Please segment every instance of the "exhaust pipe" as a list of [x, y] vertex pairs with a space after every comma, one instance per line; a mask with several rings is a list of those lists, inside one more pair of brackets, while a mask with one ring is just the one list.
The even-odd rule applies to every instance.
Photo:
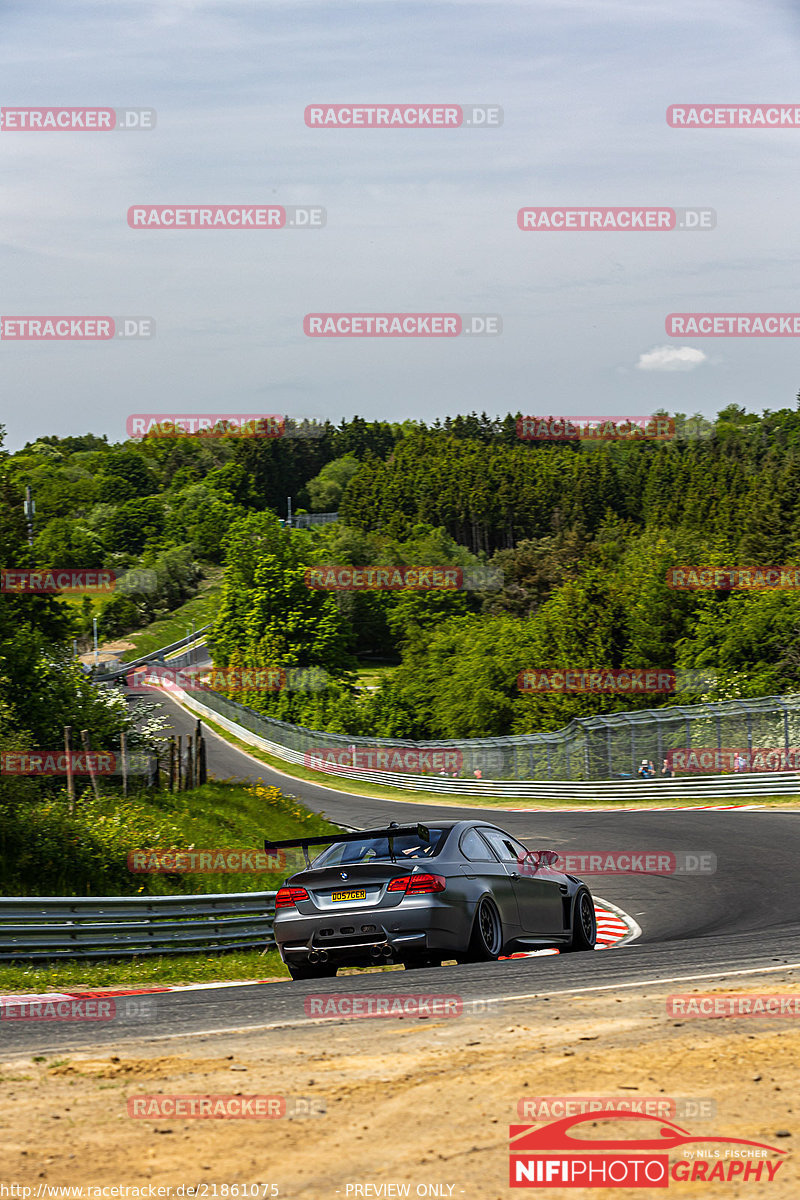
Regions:
[[382, 951], [381, 947], [377, 945], [373, 945], [370, 949], [370, 953], [372, 958], [378, 960], [382, 955]]
[[315, 949], [309, 952], [308, 959], [309, 964], [316, 964], [320, 958], [320, 954]]
[[393, 956], [393, 950], [390, 944], [386, 943], [382, 948], [382, 953], [384, 957], [389, 958]]
[[329, 956], [327, 951], [321, 950], [318, 955], [318, 959], [319, 963], [327, 963]]

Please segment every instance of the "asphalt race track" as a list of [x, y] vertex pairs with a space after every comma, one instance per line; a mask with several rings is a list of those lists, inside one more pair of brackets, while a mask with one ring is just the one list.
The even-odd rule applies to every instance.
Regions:
[[[800, 900], [795, 882], [800, 850], [800, 812], [764, 811], [521, 812], [384, 801], [351, 795], [282, 775], [233, 748], [206, 729], [209, 770], [216, 777], [272, 782], [336, 822], [358, 828], [400, 820], [482, 815], [517, 835], [532, 848], [555, 848], [576, 853], [603, 851], [711, 852], [717, 859], [713, 874], [584, 876], [595, 894], [631, 914], [642, 928], [642, 937], [630, 945], [593, 954], [559, 955], [430, 970], [381, 972], [325, 980], [325, 991], [391, 992], [400, 996], [424, 990], [461, 995], [463, 1003], [566, 996], [600, 990], [612, 993], [646, 983], [713, 985], [724, 974], [728, 985], [747, 986], [747, 975], [800, 966]], [[5, 1027], [3, 1040], [6, 1051], [37, 1052], [119, 1045], [127, 1040], [160, 1041], [166, 1054], [170, 1039], [309, 1023], [303, 1008], [304, 995], [321, 990], [319, 981], [206, 987], [156, 995], [146, 1025], [137, 1015], [108, 1022], [23, 1022]], [[195, 720], [169, 699], [162, 700], [177, 733], [189, 733]]]

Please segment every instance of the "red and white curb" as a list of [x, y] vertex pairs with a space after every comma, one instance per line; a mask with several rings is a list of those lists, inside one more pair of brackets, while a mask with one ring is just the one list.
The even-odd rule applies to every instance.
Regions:
[[765, 810], [767, 806], [760, 804], [744, 804], [720, 805], [708, 804], [710, 805], [664, 806], [654, 807], [646, 805], [641, 805], [629, 807], [607, 806], [595, 806], [588, 808], [559, 807], [533, 808], [504, 808], [500, 811], [515, 812], [558, 813], [558, 815], [572, 813], [621, 812], [636, 812], [641, 813], [664, 812], [721, 811], [728, 811], [735, 810], [744, 811]]
[[23, 993], [0, 995], [0, 1011], [4, 1003], [16, 1004], [23, 1000], [27, 1003], [36, 1002], [45, 1002], [81, 999], [102, 999], [128, 996], [149, 995], [244, 986], [280, 982], [287, 982], [282, 976], [269, 978], [234, 981], [223, 981], [196, 983], [185, 985], [169, 985], [138, 988], [85, 990], [53, 993], [35, 994]]
[[[594, 897], [597, 926], [597, 939], [595, 949], [599, 951], [629, 943], [641, 936], [641, 928], [631, 916], [607, 901]], [[561, 953], [556, 947], [537, 951], [519, 952], [506, 957], [513, 959], [553, 955]]]

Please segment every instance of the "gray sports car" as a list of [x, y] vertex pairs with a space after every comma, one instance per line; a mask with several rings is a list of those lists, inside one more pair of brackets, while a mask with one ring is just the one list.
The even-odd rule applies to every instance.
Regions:
[[[596, 942], [595, 906], [588, 888], [580, 879], [553, 869], [558, 856], [551, 850], [531, 851], [511, 835], [483, 820], [462, 820], [388, 827], [345, 834], [332, 842], [330, 836], [264, 843], [267, 852], [302, 847], [307, 867], [288, 878], [277, 893], [274, 934], [282, 958], [294, 980], [333, 976], [339, 966], [366, 966], [389, 962], [402, 963], [406, 968], [436, 966], [451, 958], [463, 963], [494, 959], [516, 952], [554, 946], [563, 951], [592, 950]], [[308, 853], [309, 845], [328, 847], [311, 862]]]

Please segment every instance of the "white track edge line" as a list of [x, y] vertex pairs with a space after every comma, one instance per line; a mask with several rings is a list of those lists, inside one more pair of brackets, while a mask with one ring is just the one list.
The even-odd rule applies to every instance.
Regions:
[[[773, 967], [763, 967], [721, 971], [684, 976], [671, 976], [660, 978], [565, 989], [559, 991], [537, 992], [495, 997], [472, 997], [467, 1003], [511, 1003], [529, 999], [540, 999], [566, 995], [577, 997], [590, 993], [728, 977], [769, 974], [783, 971], [800, 970], [800, 961]], [[118, 1040], [108, 1046], [109, 1051], [115, 1046], [224, 1035], [254, 1033], [289, 1028], [299, 1028], [343, 1022], [355, 1018], [333, 1017], [274, 1022], [266, 1024], [207, 1029]], [[89, 1048], [81, 1046], [73, 1047], [61, 1045], [54, 1047], [34, 1047], [30, 1053], [57, 1053], [69, 1050], [81, 1052]]]

